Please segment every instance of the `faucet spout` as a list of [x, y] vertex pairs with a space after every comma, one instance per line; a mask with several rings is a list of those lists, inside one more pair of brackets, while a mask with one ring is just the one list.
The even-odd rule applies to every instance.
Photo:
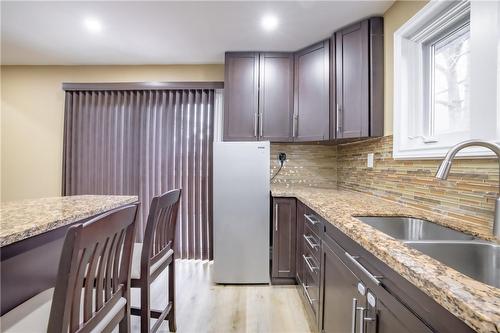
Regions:
[[[473, 146], [483, 147], [489, 149], [495, 153], [500, 164], [500, 146], [494, 142], [490, 142], [481, 140], [467, 140], [456, 145], [450, 148], [446, 155], [444, 159], [441, 163], [435, 175], [436, 178], [443, 180], [447, 179], [452, 166], [452, 162], [458, 152], [465, 148]], [[497, 240], [500, 240], [500, 182], [499, 185], [499, 193], [496, 198], [495, 207], [493, 229], [493, 234]], [[500, 178], [500, 168], [499, 170], [499, 180]]]

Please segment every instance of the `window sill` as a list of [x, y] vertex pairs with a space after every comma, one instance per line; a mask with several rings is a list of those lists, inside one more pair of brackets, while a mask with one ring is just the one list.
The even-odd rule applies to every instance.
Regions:
[[[443, 147], [432, 149], [416, 149], [412, 150], [408, 149], [405, 150], [397, 148], [396, 142], [394, 142], [393, 147], [393, 158], [396, 160], [432, 160], [443, 159], [448, 151], [452, 147], [446, 148], [441, 148]], [[462, 159], [483, 159], [496, 158], [496, 154], [487, 149], [478, 147], [471, 147], [464, 150], [457, 154], [457, 158]], [[498, 141], [497, 144], [500, 144]]]

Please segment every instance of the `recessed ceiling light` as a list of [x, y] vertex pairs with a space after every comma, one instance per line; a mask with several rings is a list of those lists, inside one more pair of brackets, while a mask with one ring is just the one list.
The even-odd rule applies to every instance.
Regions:
[[101, 31], [102, 29], [102, 25], [98, 19], [92, 17], [88, 17], [84, 19], [84, 25], [87, 29], [89, 31], [93, 33], [97, 33]]
[[277, 27], [279, 22], [277, 17], [273, 15], [267, 15], [263, 17], [261, 21], [261, 25], [264, 30], [269, 31], [275, 30]]

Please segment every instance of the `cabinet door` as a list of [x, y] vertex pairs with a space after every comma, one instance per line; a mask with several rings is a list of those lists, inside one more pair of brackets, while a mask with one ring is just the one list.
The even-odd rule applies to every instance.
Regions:
[[308, 141], [329, 140], [329, 40], [327, 40], [300, 51], [295, 54], [295, 89], [294, 96], [295, 98], [294, 109], [293, 136], [295, 141]]
[[367, 297], [367, 309], [364, 313], [365, 332], [370, 333], [391, 333], [395, 332], [402, 333], [429, 333], [433, 331], [427, 326], [417, 317], [407, 309], [407, 308], [391, 295], [387, 293], [385, 297], [377, 298], [374, 293], [368, 290]]
[[376, 327], [372, 328], [372, 333], [390, 333], [394, 332], [403, 333], [428, 333], [432, 332], [427, 326], [400, 304], [397, 304], [390, 309], [383, 303], [380, 300], [377, 305], [377, 321]]
[[295, 199], [287, 198], [275, 198], [273, 201], [273, 232], [272, 277], [279, 278], [295, 278], [295, 256], [296, 234], [296, 203]]
[[302, 256], [304, 252], [304, 225], [305, 221], [304, 220], [304, 215], [306, 210], [305, 205], [298, 201], [297, 202], [297, 212], [296, 216], [297, 226], [296, 249], [296, 275], [299, 285], [304, 281], [304, 270], [303, 272], [304, 265]]
[[224, 98], [225, 102], [224, 111], [224, 124], [223, 137], [225, 141], [253, 141], [258, 139], [258, 96], [259, 54], [251, 52], [236, 52], [234, 53], [226, 53], [225, 60], [225, 89]]
[[368, 19], [350, 26], [336, 33], [336, 87], [337, 91], [336, 96], [336, 125], [337, 138], [350, 138], [365, 137], [369, 135], [369, 48], [368, 38], [369, 36], [368, 23]]
[[260, 140], [267, 140], [277, 142], [286, 142], [292, 140], [293, 94], [293, 54], [289, 53], [261, 53], [260, 58], [260, 68], [259, 109], [259, 134]]
[[384, 31], [384, 23], [382, 17], [374, 17], [369, 19], [369, 26], [370, 63], [369, 73], [370, 91], [370, 100], [369, 133], [370, 137], [378, 137], [384, 135]]
[[325, 243], [323, 243], [322, 250], [322, 293], [322, 311], [320, 327], [321, 331], [327, 333], [336, 333], [357, 332], [355, 326], [360, 324], [357, 318], [358, 312], [357, 307], [364, 307], [365, 301], [364, 297], [359, 294], [357, 290], [358, 279], [341, 260], [331, 248]]
[[330, 64], [329, 68], [330, 72], [329, 77], [330, 86], [329, 88], [330, 94], [329, 99], [330, 99], [329, 103], [330, 119], [330, 140], [336, 139], [337, 133], [336, 129], [337, 124], [336, 113], [336, 104], [337, 106], [336, 97], [336, 45], [335, 34], [333, 34], [330, 40]]

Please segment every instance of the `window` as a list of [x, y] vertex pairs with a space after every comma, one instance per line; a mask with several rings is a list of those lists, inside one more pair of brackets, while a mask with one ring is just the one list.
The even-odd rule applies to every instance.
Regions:
[[437, 136], [455, 133], [461, 133], [468, 130], [470, 122], [470, 35], [469, 24], [467, 24], [438, 40], [430, 46], [430, 68], [428, 68], [429, 74], [430, 106], [428, 111], [429, 123], [429, 132], [430, 136]]
[[[498, 105], [497, 96], [498, 46], [500, 7], [497, 3], [475, 2], [452, 2], [432, 1], [395, 33], [394, 132], [394, 158], [435, 158], [444, 156], [449, 147], [461, 141], [473, 138], [477, 138], [498, 141]], [[486, 154], [484, 149], [469, 150], [464, 155], [480, 156]]]

